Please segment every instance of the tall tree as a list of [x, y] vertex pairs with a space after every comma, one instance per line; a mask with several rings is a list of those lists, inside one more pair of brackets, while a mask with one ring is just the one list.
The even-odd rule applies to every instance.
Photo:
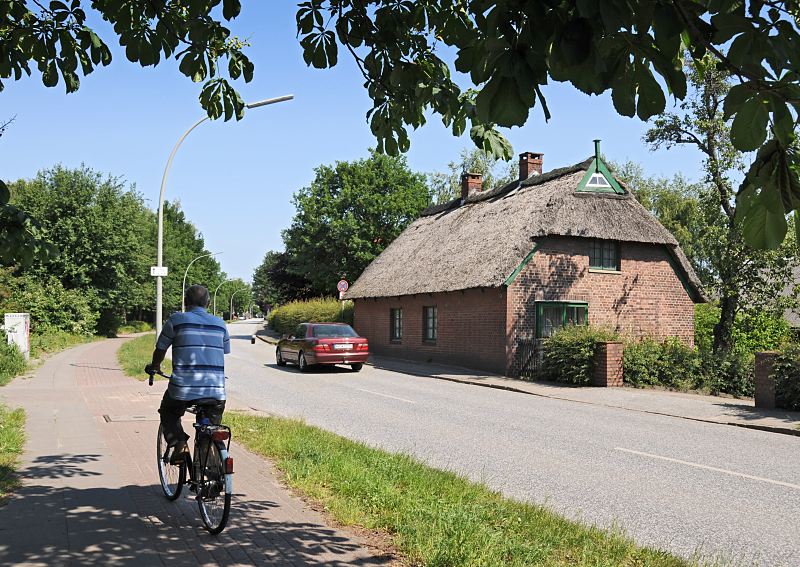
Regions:
[[793, 262], [788, 259], [793, 255], [784, 247], [773, 251], [757, 250], [747, 244], [743, 231], [747, 230], [737, 213], [737, 208], [753, 206], [736, 199], [732, 179], [743, 171], [742, 154], [734, 145], [737, 125], [729, 119], [723, 109], [723, 100], [731, 89], [728, 73], [722, 70], [709, 57], [698, 67], [689, 70], [690, 90], [686, 100], [679, 105], [679, 112], [666, 114], [656, 119], [644, 138], [652, 149], [684, 145], [696, 148], [704, 156], [705, 186], [697, 195], [705, 227], [702, 238], [692, 244], [704, 255], [705, 283], [720, 301], [721, 317], [714, 330], [714, 352], [729, 352], [733, 346], [733, 327], [736, 315], [741, 309], [761, 307], [775, 299], [790, 279]]
[[[613, 106], [619, 114], [646, 120], [665, 111], [668, 93], [681, 101], [686, 95], [687, 78], [682, 64], [686, 55], [695, 64], [709, 55], [736, 82], [724, 101], [725, 116], [733, 118], [733, 145], [740, 151], [759, 151], [740, 190], [745, 239], [754, 246], [776, 248], [788, 230], [785, 214], [800, 208], [800, 156], [793, 146], [800, 113], [800, 8], [797, 0], [602, 0], [596, 1], [550, 0], [307, 0], [298, 5], [296, 30], [306, 63], [318, 69], [336, 66], [340, 45], [356, 60], [373, 105], [367, 115], [380, 150], [393, 154], [409, 149], [408, 128], [418, 128], [435, 115], [458, 136], [467, 131], [478, 147], [509, 160], [513, 149], [496, 128], [524, 125], [537, 103], [548, 120], [550, 116], [543, 89], [550, 81], [569, 82], [584, 93], [596, 95], [611, 90]], [[211, 117], [241, 118], [245, 104], [226, 78], [252, 80], [254, 68], [242, 50], [247, 43], [233, 37], [223, 23], [240, 15], [240, 0], [153, 1], [149, 0], [93, 0], [90, 5], [108, 22], [130, 61], [153, 67], [165, 59], [179, 60], [178, 70], [196, 82], [204, 82], [199, 101]], [[12, 0], [0, 3], [0, 80], [19, 79], [36, 65], [46, 86], [54, 86], [63, 78], [68, 93], [79, 89], [79, 76], [111, 62], [111, 52], [99, 34], [86, 25], [85, 0], [54, 1]], [[474, 88], [461, 89], [452, 70], [468, 75]]]
[[461, 175], [465, 173], [480, 173], [483, 177], [483, 187], [491, 189], [517, 179], [518, 175], [516, 164], [502, 160], [478, 148], [466, 148], [461, 151], [458, 161], [449, 162], [447, 172], [437, 172], [428, 174], [428, 182], [433, 201], [438, 204], [449, 201], [460, 195]]
[[54, 275], [67, 290], [83, 290], [93, 297], [94, 308], [100, 312], [102, 331], [113, 331], [115, 318], [144, 305], [147, 300], [146, 287], [150, 280], [148, 251], [153, 247], [148, 238], [154, 215], [144, 206], [142, 196], [132, 189], [126, 189], [120, 179], [102, 176], [88, 168], [69, 169], [58, 166], [41, 172], [32, 181], [21, 180], [11, 185], [12, 203], [36, 219], [40, 224], [42, 237], [58, 250], [58, 254], [36, 260], [20, 273], [44, 281]]
[[367, 266], [431, 202], [424, 175], [411, 172], [404, 157], [392, 157], [372, 152], [368, 158], [352, 162], [338, 162], [333, 166], [318, 166], [314, 181], [294, 195], [293, 201], [297, 211], [290, 227], [282, 233], [292, 272], [309, 279], [316, 294], [329, 295], [336, 293], [336, 283], [342, 277], [354, 281]]
[[268, 251], [262, 262], [255, 270], [253, 276], [253, 295], [255, 301], [264, 313], [274, 307], [291, 300], [308, 298], [312, 295], [310, 282], [304, 277], [291, 272], [289, 264], [289, 256], [284, 252]]

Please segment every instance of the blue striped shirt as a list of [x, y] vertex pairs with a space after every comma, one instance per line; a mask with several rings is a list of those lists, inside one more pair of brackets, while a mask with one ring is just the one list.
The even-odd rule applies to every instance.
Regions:
[[225, 321], [208, 313], [204, 308], [194, 307], [190, 311], [174, 313], [165, 323], [156, 345], [157, 349], [164, 350], [172, 346], [172, 357], [173, 371], [168, 390], [171, 397], [178, 400], [192, 400], [202, 398], [212, 398], [225, 401], [224, 354], [230, 353], [230, 340]]

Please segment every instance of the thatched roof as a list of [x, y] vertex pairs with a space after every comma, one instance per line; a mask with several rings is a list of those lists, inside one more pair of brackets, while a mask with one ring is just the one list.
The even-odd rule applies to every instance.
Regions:
[[572, 166], [558, 169], [498, 188], [471, 196], [463, 203], [460, 199], [429, 208], [372, 262], [348, 291], [347, 298], [385, 297], [502, 286], [533, 248], [537, 240], [552, 235], [597, 238], [664, 245], [669, 249], [695, 300], [704, 300], [699, 282], [673, 236], [626, 190], [625, 194], [575, 192], [594, 157]]

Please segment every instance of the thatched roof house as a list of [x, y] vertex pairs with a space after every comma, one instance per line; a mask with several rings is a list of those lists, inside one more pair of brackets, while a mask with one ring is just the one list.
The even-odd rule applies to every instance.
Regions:
[[[676, 282], [683, 298], [670, 300], [682, 305], [681, 319], [688, 315], [692, 302], [705, 301], [700, 283], [674, 237], [633, 196], [596, 155], [574, 165], [541, 173], [542, 154], [525, 153], [521, 155], [519, 180], [489, 191], [481, 191], [480, 177], [470, 173], [464, 177], [461, 198], [429, 208], [374, 260], [347, 292], [347, 297], [356, 300], [356, 321], [370, 327], [363, 315], [374, 310], [365, 300], [390, 300], [400, 306], [401, 298], [422, 297], [431, 304], [436, 294], [494, 289], [504, 294], [505, 334], [504, 345], [519, 338], [519, 314], [512, 314], [508, 293], [525, 293], [531, 317], [535, 319], [536, 302], [570, 302], [587, 305], [588, 319], [603, 323], [614, 317], [601, 315], [600, 306], [626, 296], [629, 304], [635, 294], [630, 286], [661, 285], [667, 276]], [[594, 269], [587, 246], [592, 242], [599, 252], [605, 242], [607, 255], [618, 254], [616, 269]], [[648, 325], [636, 323], [618, 304], [615, 327], [642, 329]], [[598, 298], [592, 290], [602, 288], [615, 297]], [[646, 276], [639, 271], [653, 269], [660, 262], [658, 275]], [[624, 281], [607, 276], [612, 272], [625, 275]], [[651, 301], [651, 294], [642, 292], [643, 305]], [[658, 250], [653, 258], [640, 258], [650, 250]], [[443, 320], [440, 309], [437, 314], [437, 326]], [[656, 291], [664, 297], [671, 295], [663, 290]], [[522, 273], [525, 286], [517, 281]], [[457, 309], [471, 309], [468, 304]], [[390, 336], [384, 328], [379, 333]]]

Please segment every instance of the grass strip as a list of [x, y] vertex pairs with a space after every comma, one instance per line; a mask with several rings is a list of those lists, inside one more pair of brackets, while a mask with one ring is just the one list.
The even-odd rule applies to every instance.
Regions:
[[623, 534], [599, 529], [568, 520], [541, 506], [513, 501], [486, 487], [452, 473], [431, 468], [406, 455], [390, 453], [355, 442], [295, 420], [230, 412], [224, 420], [234, 430], [234, 438], [254, 452], [270, 458], [283, 473], [288, 484], [324, 506], [337, 522], [383, 532], [389, 535], [393, 544], [410, 564], [442, 567], [503, 566], [671, 566], [688, 565], [686, 561], [663, 551], [638, 546]]
[[[149, 333], [126, 342], [118, 349], [117, 354], [118, 361], [126, 375], [134, 377], [141, 381], [148, 379], [148, 377], [144, 372], [144, 367], [151, 362], [155, 343], [155, 333]], [[161, 366], [162, 370], [165, 374], [170, 374], [172, 371], [171, 359], [165, 359]], [[161, 379], [158, 375], [155, 379]]]
[[22, 452], [25, 438], [24, 432], [25, 414], [23, 408], [12, 410], [0, 403], [0, 505], [5, 500], [9, 493], [19, 485], [19, 480], [14, 474], [18, 464], [19, 456]]
[[123, 335], [139, 333], [146, 332], [154, 330], [154, 324], [149, 322], [139, 321], [132, 321], [122, 326], [117, 329], [117, 335]]

